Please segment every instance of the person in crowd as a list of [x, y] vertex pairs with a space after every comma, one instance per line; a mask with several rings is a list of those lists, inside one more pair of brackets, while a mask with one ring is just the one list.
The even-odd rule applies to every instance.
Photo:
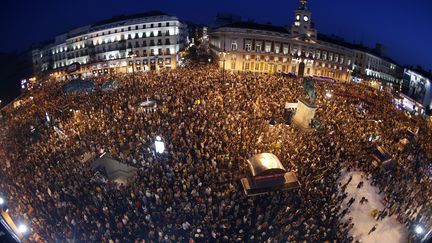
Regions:
[[378, 224], [375, 224], [368, 233], [368, 235], [369, 235], [375, 231], [376, 231], [377, 227]]

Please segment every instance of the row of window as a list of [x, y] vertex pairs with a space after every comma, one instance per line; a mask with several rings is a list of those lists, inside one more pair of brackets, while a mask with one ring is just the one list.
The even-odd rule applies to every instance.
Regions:
[[[150, 46], [154, 46], [171, 45], [171, 41], [168, 37], [163, 43], [162, 39], [158, 39], [157, 41], [151, 39], [148, 45], [146, 40], [145, 40], [141, 42], [137, 41], [134, 42], [136, 43], [130, 42], [129, 41], [127, 47], [130, 48], [137, 48]], [[119, 49], [119, 45], [117, 43], [112, 46], [111, 44], [107, 45], [108, 46], [96, 47], [96, 52], [102, 52], [118, 50]]]
[[[297, 73], [297, 66], [281, 65], [265, 63], [251, 62], [243, 62], [242, 65], [242, 70], [245, 71], [256, 71], [267, 72], [265, 71], [274, 72], [278, 70], [279, 70], [283, 72], [288, 72]], [[308, 75], [324, 75], [335, 78], [342, 78], [343, 76], [342, 72], [337, 72], [326, 70], [314, 69], [313, 72], [311, 68], [305, 68], [305, 74]], [[236, 62], [231, 62], [230, 68], [233, 70], [236, 70]]]
[[[316, 51], [316, 53], [306, 52], [301, 53], [301, 52], [294, 49], [291, 54], [291, 55], [295, 56], [296, 54], [300, 57], [303, 53], [306, 58], [310, 57], [310, 56], [316, 59], [326, 60], [331, 61], [342, 64], [344, 63], [344, 56], [336, 54], [330, 53], [327, 56], [327, 52], [323, 52], [321, 56], [321, 51]], [[288, 48], [284, 47], [282, 53], [285, 55], [289, 54], [288, 53]], [[251, 51], [251, 47], [246, 44], [245, 52], [246, 51]], [[262, 52], [261, 50], [261, 46], [256, 46], [256, 52]], [[275, 51], [274, 52], [275, 54], [279, 54], [280, 52], [279, 48], [275, 47]], [[270, 47], [266, 46], [265, 51], [263, 52], [270, 53]], [[351, 60], [347, 60], [347, 65], [351, 65]], [[232, 50], [236, 50], [238, 49], [234, 49]]]
[[[258, 56], [254, 59], [254, 58], [251, 59], [249, 55], [243, 55], [243, 59], [247, 61], [253, 60], [257, 62], [263, 61], [264, 60], [266, 62], [277, 62], [282, 61], [282, 63], [287, 63], [288, 61], [288, 59], [284, 57], [280, 61], [279, 57], [270, 57], [266, 56], [265, 58]], [[324, 62], [320, 63], [321, 62], [315, 62], [315, 66], [320, 66], [324, 69], [327, 65], [327, 68], [330, 68], [342, 70], [342, 66], [333, 65], [329, 64], [325, 64]], [[231, 57], [231, 62], [235, 62], [236, 57], [237, 56], [233, 55]]]
[[[156, 63], [156, 59], [152, 58], [150, 60], [146, 59], [141, 60], [137, 60], [135, 61], [135, 65], [142, 65], [140, 64], [146, 65], [150, 63], [150, 64], [154, 64]], [[165, 64], [171, 64], [171, 58], [165, 58]], [[157, 60], [158, 64], [163, 64], [164, 59], [162, 58], [158, 58]], [[133, 61], [129, 61], [129, 66], [132, 66], [134, 64]]]
[[[140, 26], [141, 25], [135, 25], [135, 27], [129, 26], [127, 29], [127, 31], [142, 29], [146, 29], [148, 25], [144, 24], [143, 24], [141, 29]], [[117, 33], [120, 31], [116, 29], [112, 32], [111, 31], [103, 32], [100, 35], [100, 36], [104, 36], [105, 34], [110, 35], [112, 33]], [[166, 22], [164, 26], [164, 27], [168, 27], [170, 26], [170, 22]], [[154, 25], [153, 23], [149, 25], [150, 28], [154, 28], [155, 27], [155, 23]], [[158, 27], [162, 27], [163, 25], [162, 23], [158, 23], [157, 26]], [[100, 33], [95, 33], [97, 34], [90, 37], [98, 37]], [[124, 32], [126, 30], [123, 28], [121, 28], [120, 32]], [[80, 38], [81, 40], [83, 39], [81, 38]]]
[[[52, 52], [53, 55], [65, 52], [69, 49], [66, 46], [65, 48], [61, 47], [61, 48], [54, 51], [53, 49]], [[80, 45], [73, 46], [72, 50], [77, 50], [82, 49], [86, 47], [85, 43], [84, 43]], [[166, 39], [165, 40], [165, 45], [170, 45], [170, 43], [171, 43], [169, 38], [168, 38]], [[103, 42], [106, 43], [114, 42], [114, 40], [112, 39], [107, 39]], [[152, 46], [156, 45], [155, 42], [155, 40], [150, 40], [150, 46]], [[102, 42], [100, 39], [99, 42], [94, 41], [93, 45], [102, 44]], [[162, 40], [160, 39], [157, 40], [157, 45], [162, 45]], [[145, 39], [143, 42], [143, 46], [147, 46]], [[132, 39], [131, 35], [129, 34], [127, 38], [128, 39]], [[166, 32], [165, 36], [169, 36], [169, 32], [167, 29], [167, 34]], [[136, 33], [135, 37], [136, 39], [139, 38], [138, 35], [138, 33]], [[144, 32], [141, 38], [146, 38], [145, 34]], [[151, 32], [150, 37], [154, 37], [153, 32]], [[157, 37], [158, 36], [162, 36], [162, 33], [158, 33]], [[116, 39], [120, 40], [120, 36]], [[134, 42], [137, 43], [134, 45], [138, 45], [138, 42]], [[123, 37], [122, 35], [122, 39], [124, 39]], [[43, 56], [42, 54], [41, 57]]]
[[[125, 28], [120, 28], [122, 29], [115, 29], [114, 31], [110, 31], [110, 30], [106, 32], [104, 31], [100, 34], [98, 33], [91, 35], [91, 38], [101, 36], [108, 35], [112, 33], [124, 32], [125, 30]], [[142, 27], [143, 28], [140, 28], [140, 25], [135, 25], [134, 27], [130, 26], [126, 29], [129, 31], [130, 31], [133, 29], [138, 30], [138, 29], [145, 29], [147, 28], [147, 24], [143, 24]], [[78, 42], [89, 39], [88, 38], [88, 36], [83, 36], [85, 37], [80, 37], [73, 40], [73, 42]], [[157, 27], [161, 27], [163, 26], [168, 27], [170, 26], [170, 22], [166, 22], [165, 24], [161, 23], [159, 23], [158, 22]], [[155, 26], [155, 24], [153, 23], [149, 25], [150, 28], [154, 28]]]
[[[317, 59], [319, 59], [331, 61], [338, 62], [342, 64], [344, 61], [344, 56], [340, 54], [336, 54], [329, 52], [317, 50], [313, 51], [302, 52], [307, 57], [311, 56]], [[270, 43], [265, 43], [264, 48], [264, 52], [268, 53], [273, 52], [276, 54], [280, 54], [281, 48], [282, 45], [282, 54], [287, 55], [290, 49], [285, 44], [281, 45], [277, 45]], [[255, 43], [255, 52], [262, 52], [262, 44], [258, 42], [259, 43]], [[252, 51], [252, 43], [246, 43], [244, 49], [244, 50], [249, 52]], [[238, 50], [238, 46], [237, 42], [231, 42], [231, 50], [234, 51]], [[302, 54], [297, 48], [293, 48], [292, 55], [298, 54], [299, 56]], [[351, 65], [351, 60], [348, 60], [347, 65]]]
[[120, 35], [116, 37], [113, 37], [102, 40], [103, 39], [95, 40], [93, 41], [93, 45], [97, 45], [104, 44], [117, 41], [134, 39], [152, 37], [171, 36], [169, 29], [168, 31], [167, 29], [165, 33], [163, 36], [162, 31], [158, 31], [158, 32], [156, 35], [153, 31], [148, 34], [146, 34], [146, 32], [139, 33], [135, 33], [135, 35], [130, 34], [126, 35]]
[[[113, 37], [102, 40], [103, 39], [95, 40], [93, 41], [93, 45], [95, 45], [113, 42], [123, 40], [143, 38], [152, 37], [171, 36], [170, 31], [171, 30], [166, 30], [163, 36], [161, 29], [156, 33], [155, 31], [151, 31], [147, 33], [145, 32], [139, 33], [135, 33], [135, 35], [130, 34], [126, 35], [123, 34], [116, 37]], [[61, 47], [55, 50], [51, 50], [53, 55], [58, 53], [65, 52], [69, 49], [66, 45], [65, 47]], [[73, 46], [69, 48], [75, 50], [84, 48], [86, 46], [85, 42], [80, 44], [74, 45]]]
[[[140, 50], [136, 50], [132, 53], [136, 54], [134, 58], [141, 57], [153, 56], [164, 55], [170, 55], [171, 53], [170, 48], [166, 48], [165, 50], [161, 48], [157, 48], [159, 49], [150, 49], [150, 50], [149, 54], [146, 49]], [[96, 59], [98, 60], [96, 61], [111, 60], [117, 59], [121, 58], [119, 54], [117, 53], [118, 54], [114, 54], [106, 55], [107, 54], [102, 55], [98, 55]]]
[[[109, 55], [108, 58], [105, 54], [103, 58], [98, 56], [96, 61], [104, 61], [120, 59], [120, 57], [117, 53], [116, 55]], [[138, 65], [144, 64], [145, 65], [149, 63], [150, 62], [151, 64], [155, 63], [155, 59], [153, 57], [149, 60], [144, 58], [145, 59], [135, 59], [135, 64]], [[53, 68], [57, 68], [64, 67], [70, 64], [75, 61], [68, 61], [64, 62], [59, 62], [54, 63]], [[85, 64], [89, 62], [89, 58], [79, 61], [81, 64]], [[171, 58], [167, 57], [169, 58], [165, 58], [165, 64], [170, 64], [171, 62]], [[163, 63], [164, 58], [157, 58], [159, 64]], [[133, 60], [129, 60], [129, 65], [133, 64]], [[160, 54], [162, 51], [160, 48], [159, 50]], [[152, 48], [151, 52], [153, 53], [154, 51]], [[153, 54], [149, 56], [156, 56]], [[143, 55], [143, 57], [148, 57], [145, 55]], [[166, 51], [169, 52], [169, 49]]]
[[[81, 50], [81, 51], [65, 54], [66, 53], [62, 53], [59, 55], [54, 56], [54, 60], [57, 61], [57, 60], [61, 60], [67, 57], [69, 59], [75, 58], [88, 55], [90, 53], [86, 50]], [[104, 46], [101, 48], [97, 47], [96, 49], [96, 53], [102, 52], [106, 52], [118, 50], [119, 48], [118, 44], [113, 45], [115, 46], [108, 45], [108, 49]], [[163, 44], [161, 39], [160, 39], [156, 42], [153, 40], [150, 41], [149, 46], [154, 46], [169, 45], [171, 44], [170, 39], [165, 39], [165, 41]], [[128, 44], [128, 48], [130, 49], [134, 48], [147, 47], [147, 42], [144, 40], [141, 45], [137, 40], [134, 45], [130, 42]], [[170, 54], [169, 48], [166, 48], [167, 51], [164, 53], [169, 54]]]
[[[164, 51], [162, 48], [157, 48], [159, 49], [150, 49], [150, 53], [149, 54], [150, 56], [161, 55], [170, 55], [171, 53], [170, 48], [166, 48]], [[145, 49], [141, 50], [135, 50], [134, 53], [136, 56], [137, 57], [144, 57], [148, 56], [147, 50]], [[142, 52], [142, 56], [141, 54]]]
[[[342, 64], [344, 63], [344, 57], [336, 54], [334, 57], [332, 53], [330, 53], [328, 57], [327, 54], [327, 52], [323, 52], [323, 56], [319, 51], [313, 56], [316, 59], [321, 60], [319, 59], [326, 61], [326, 60], [331, 61], [333, 61], [337, 63]], [[308, 52], [304, 55], [307, 57], [314, 54], [312, 54]], [[247, 59], [250, 58], [249, 54], [242, 57]], [[351, 65], [351, 60], [349, 59], [348, 58], [347, 65]], [[271, 57], [271, 59], [279, 60], [279, 57]], [[284, 49], [284, 54], [287, 54], [288, 52], [289, 51]], [[257, 55], [256, 58], [258, 60], [261, 58], [259, 57], [261, 56]], [[268, 60], [269, 58], [270, 57], [266, 56], [265, 59]], [[235, 57], [235, 55], [231, 55], [231, 58]], [[286, 61], [286, 58], [283, 58], [284, 62]], [[295, 49], [294, 52], [292, 53], [295, 53]], [[255, 57], [251, 58], [254, 59], [254, 58]]]

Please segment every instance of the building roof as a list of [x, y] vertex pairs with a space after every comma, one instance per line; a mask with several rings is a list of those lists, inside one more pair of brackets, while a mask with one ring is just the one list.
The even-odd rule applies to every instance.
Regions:
[[137, 170], [137, 168], [128, 165], [115, 160], [111, 158], [106, 155], [105, 155], [94, 161], [91, 165], [91, 169], [95, 171], [101, 171], [109, 180], [122, 182], [122, 183], [127, 181], [130, 177], [132, 177]]
[[399, 65], [397, 62], [388, 57], [381, 56], [376, 50], [365, 46], [361, 44], [355, 44], [347, 42], [342, 38], [337, 36], [331, 35], [331, 36], [319, 33], [318, 32], [317, 40], [322, 41], [334, 44], [345, 47], [350, 49], [362, 51], [373, 55], [388, 61], [397, 65]]
[[264, 176], [276, 174], [282, 174], [287, 172], [279, 160], [274, 154], [270, 153], [262, 153], [254, 156], [248, 159], [248, 164], [249, 164], [252, 176]]
[[425, 78], [429, 78], [427, 79], [432, 80], [432, 73], [430, 73], [424, 70], [417, 66], [418, 67], [407, 67], [407, 69], [412, 71], [424, 77]]
[[281, 26], [277, 26], [265, 24], [261, 24], [250, 22], [235, 22], [237, 23], [233, 23], [226, 25], [225, 25], [221, 27], [236, 28], [250, 29], [266, 31], [277, 32], [287, 34], [291, 33], [287, 29]]
[[159, 11], [149, 11], [147, 12], [134, 14], [128, 15], [121, 15], [115, 16], [109, 19], [99, 21], [93, 24], [92, 27], [95, 27], [111, 23], [128, 20], [133, 19], [151, 17], [167, 15], [166, 13]]

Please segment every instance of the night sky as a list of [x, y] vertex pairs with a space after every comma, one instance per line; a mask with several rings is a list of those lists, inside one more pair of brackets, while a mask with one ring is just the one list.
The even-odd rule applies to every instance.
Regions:
[[[298, 0], [267, 0], [263, 1], [225, 0], [212, 1], [204, 0], [200, 1], [194, 0], [171, 1], [157, 0], [106, 0], [102, 1], [90, 0], [74, 0], [70, 1], [48, 0], [33, 1], [1, 0], [0, 26], [3, 34], [0, 40], [0, 52], [8, 52], [26, 49], [33, 43], [48, 39], [71, 28], [93, 23], [98, 20], [109, 18], [116, 15], [142, 12], [150, 10], [160, 10], [179, 17], [184, 20], [200, 23], [208, 23], [214, 20], [217, 12], [227, 12], [241, 15], [245, 20], [252, 19], [260, 23], [270, 22], [277, 25], [292, 24], [294, 16], [294, 11], [298, 5]], [[377, 42], [384, 44], [388, 55], [403, 65], [421, 65], [427, 70], [432, 69], [432, 48], [430, 44], [432, 40], [432, 0], [309, 0], [314, 22], [319, 32], [326, 34], [336, 34], [349, 41], [357, 43], [361, 42], [372, 47]]]

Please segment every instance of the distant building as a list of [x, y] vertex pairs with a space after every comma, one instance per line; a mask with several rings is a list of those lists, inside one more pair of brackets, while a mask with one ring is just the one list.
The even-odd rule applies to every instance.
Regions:
[[403, 73], [403, 68], [399, 66], [396, 62], [387, 57], [383, 57], [382, 46], [383, 45], [377, 44], [376, 49], [372, 50], [359, 46], [354, 47], [356, 56], [355, 63], [355, 69], [359, 71], [359, 73], [369, 79], [375, 79], [382, 82], [383, 85], [392, 86], [398, 87], [401, 81]]
[[69, 65], [76, 63], [81, 64], [80, 72], [89, 74], [104, 73], [129, 72], [134, 68], [138, 71], [154, 70], [158, 68], [175, 68], [178, 60], [178, 54], [187, 41], [187, 34], [186, 25], [179, 21], [177, 17], [167, 15], [161, 12], [149, 12], [127, 16], [119, 16], [75, 29], [56, 37], [53, 42], [33, 50], [32, 54], [35, 71], [63, 70]]
[[375, 83], [383, 86], [391, 87], [397, 90], [401, 83], [404, 70], [393, 60], [385, 56], [384, 47], [380, 44], [376, 44], [375, 49], [368, 48], [362, 45], [345, 42], [343, 38], [333, 35], [329, 36], [321, 34], [318, 34], [318, 39], [324, 41], [333, 43], [353, 50], [355, 54], [354, 63], [354, 71], [352, 75], [354, 80], [369, 81], [379, 81]]
[[401, 95], [402, 99], [401, 104], [408, 110], [417, 112], [420, 114], [429, 114], [432, 109], [432, 87], [430, 74], [420, 70], [413, 70], [406, 68], [404, 70], [403, 80], [401, 88]]
[[191, 41], [204, 40], [208, 40], [208, 27], [200, 24], [187, 23], [188, 29], [189, 37]]
[[295, 12], [295, 19], [292, 27], [286, 27], [258, 24], [250, 22], [235, 22], [215, 29], [210, 35], [210, 42], [212, 50], [220, 56], [220, 66], [232, 71], [242, 71], [272, 73], [293, 73], [300, 76], [307, 75], [316, 75], [329, 77], [339, 81], [350, 81], [354, 63], [354, 52], [350, 49], [333, 43], [320, 40], [317, 37], [317, 32], [312, 21], [312, 16], [306, 0], [300, 0], [300, 6]]

